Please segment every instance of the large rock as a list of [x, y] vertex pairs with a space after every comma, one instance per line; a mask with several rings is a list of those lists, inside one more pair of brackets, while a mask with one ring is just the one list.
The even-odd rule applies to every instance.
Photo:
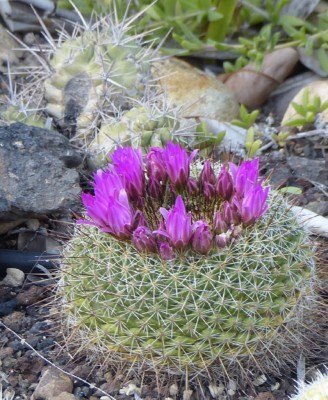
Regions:
[[79, 201], [80, 190], [78, 173], [75, 169], [81, 162], [81, 157], [70, 146], [68, 139], [56, 132], [18, 123], [9, 126], [0, 128], [0, 220], [9, 220], [24, 216], [37, 216], [56, 213], [64, 209], [74, 207]]
[[188, 118], [195, 117], [200, 117], [222, 121], [230, 121], [239, 116], [239, 105], [234, 95], [219, 79], [204, 72], [179, 59], [173, 58], [152, 63], [153, 64], [152, 72], [159, 84], [166, 92], [168, 102], [170, 106], [180, 108], [180, 116]]

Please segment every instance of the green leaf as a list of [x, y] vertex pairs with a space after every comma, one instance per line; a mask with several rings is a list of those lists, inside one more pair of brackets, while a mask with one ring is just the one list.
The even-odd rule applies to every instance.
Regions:
[[224, 17], [223, 14], [220, 13], [215, 11], [209, 10], [208, 14], [207, 15], [208, 21], [211, 22], [219, 21], [220, 20]]
[[320, 111], [321, 105], [321, 100], [319, 96], [315, 96], [313, 99], [313, 107], [314, 109], [310, 111], [318, 112]]
[[256, 153], [259, 149], [262, 143], [262, 141], [258, 139], [255, 141], [249, 146], [246, 145], [246, 149], [248, 150], [248, 158], [252, 158], [254, 157]]
[[328, 57], [327, 50], [326, 50], [322, 47], [318, 49], [317, 55], [320, 66], [323, 71], [327, 74], [328, 74]]
[[311, 111], [307, 111], [305, 118], [307, 124], [308, 123], [313, 123], [315, 120], [315, 113]]
[[240, 116], [242, 121], [246, 121], [248, 116], [248, 113], [246, 107], [242, 104], [241, 104], [239, 112], [240, 112]]
[[278, 192], [285, 194], [293, 194], [298, 195], [302, 194], [302, 190], [300, 188], [292, 186], [288, 186], [290, 187], [285, 187], [278, 190]]
[[320, 111], [321, 112], [322, 112], [327, 109], [328, 109], [328, 100], [326, 101], [325, 102], [321, 104]]
[[292, 105], [296, 112], [300, 115], [304, 117], [305, 117], [306, 113], [306, 110], [304, 106], [299, 104], [295, 102], [291, 102]]
[[284, 123], [284, 126], [296, 127], [300, 127], [304, 126], [307, 122], [306, 122], [305, 118], [293, 118], [295, 119], [288, 120], [288, 121]]

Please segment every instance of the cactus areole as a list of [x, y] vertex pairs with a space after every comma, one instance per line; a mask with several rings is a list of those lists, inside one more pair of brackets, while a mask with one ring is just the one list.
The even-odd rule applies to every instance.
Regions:
[[313, 253], [306, 233], [300, 226], [285, 200], [269, 189], [268, 182], [259, 177], [259, 160], [246, 161], [236, 166], [233, 162], [220, 167], [209, 159], [202, 163], [198, 160], [196, 150], [190, 154], [178, 144], [169, 142], [166, 148], [152, 147], [144, 157], [139, 149], [118, 147], [113, 154], [106, 169], [97, 171], [94, 176], [93, 194], [85, 193], [82, 197], [85, 208], [85, 219], [79, 221], [74, 235], [65, 252], [66, 267], [63, 273], [59, 291], [69, 328], [81, 333], [83, 345], [101, 349], [116, 360], [143, 364], [155, 369], [160, 368], [179, 373], [198, 373], [202, 371], [220, 371], [217, 375], [228, 375], [236, 365], [246, 369], [253, 365], [263, 371], [292, 360], [301, 343], [305, 325], [304, 312], [312, 295], [313, 269]]

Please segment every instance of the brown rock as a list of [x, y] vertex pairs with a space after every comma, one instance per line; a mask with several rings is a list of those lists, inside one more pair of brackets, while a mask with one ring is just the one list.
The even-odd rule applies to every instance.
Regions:
[[221, 82], [213, 76], [209, 75], [202, 71], [181, 60], [172, 58], [154, 63], [152, 73], [157, 78], [159, 83], [167, 93], [168, 101], [171, 106], [175, 106], [181, 109], [180, 117], [200, 117], [222, 121], [230, 121], [239, 116], [239, 106], [233, 93]]
[[55, 368], [50, 367], [45, 370], [32, 396], [31, 400], [53, 400], [54, 397], [58, 396], [64, 392], [67, 393], [71, 393], [73, 389], [73, 384], [71, 378], [66, 374]]
[[28, 306], [26, 305], [31, 305], [36, 303], [46, 297], [45, 296], [46, 289], [43, 287], [32, 285], [26, 291], [22, 292], [19, 293], [16, 297], [18, 304]]
[[0, 349], [0, 360], [4, 359], [4, 358], [12, 355], [14, 351], [12, 347], [4, 347]]
[[277, 50], [265, 56], [260, 71], [257, 70], [257, 65], [254, 63], [250, 63], [243, 68], [231, 74], [222, 76], [221, 79], [226, 85], [235, 95], [238, 101], [248, 107], [252, 108], [256, 108], [262, 105], [267, 100], [270, 95], [290, 74], [299, 60], [298, 52], [293, 48], [286, 48]]
[[24, 313], [19, 311], [15, 311], [10, 314], [4, 317], [3, 316], [3, 321], [4, 325], [16, 332], [19, 332], [21, 328], [21, 324], [24, 317]]

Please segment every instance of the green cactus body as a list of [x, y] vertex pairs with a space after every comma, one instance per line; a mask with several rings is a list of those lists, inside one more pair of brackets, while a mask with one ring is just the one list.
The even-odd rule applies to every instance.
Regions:
[[102, 125], [94, 140], [90, 143], [89, 150], [91, 151], [93, 164], [98, 165], [104, 165], [107, 160], [108, 154], [112, 152], [118, 144], [124, 146], [128, 145], [137, 148], [137, 147], [148, 148], [151, 146], [163, 147], [169, 140], [171, 140], [179, 134], [179, 123], [172, 113], [168, 114], [163, 110], [145, 105], [140, 105], [122, 113], [121, 118], [109, 118]]
[[172, 261], [164, 261], [155, 255], [141, 255], [130, 243], [119, 241], [91, 226], [79, 227], [65, 254], [66, 269], [62, 271], [62, 284], [58, 294], [65, 304], [63, 312], [69, 316], [69, 330], [79, 329], [82, 341], [111, 353], [116, 360], [146, 363], [156, 369], [158, 364], [178, 373], [188, 371], [197, 373], [202, 370], [220, 369], [222, 375], [231, 374], [236, 367], [257, 364], [269, 369], [278, 358], [280, 363], [291, 360], [302, 338], [302, 333], [307, 323], [302, 317], [302, 313], [313, 296], [313, 254], [306, 232], [299, 226], [293, 213], [278, 195], [271, 199], [271, 208], [256, 226], [243, 232], [243, 237], [225, 249], [213, 251], [205, 257], [191, 252]]
[[148, 50], [141, 47], [137, 40], [127, 36], [119, 40], [115, 37], [114, 30], [109, 29], [85, 31], [79, 36], [65, 40], [56, 50], [50, 62], [51, 70], [50, 76], [44, 81], [44, 97], [46, 101], [46, 112], [55, 119], [57, 124], [64, 128], [72, 129], [78, 138], [86, 138], [93, 139], [97, 126], [108, 116], [115, 115], [118, 109], [131, 108], [132, 98], [142, 98], [144, 90], [144, 84], [147, 80], [149, 64]]

